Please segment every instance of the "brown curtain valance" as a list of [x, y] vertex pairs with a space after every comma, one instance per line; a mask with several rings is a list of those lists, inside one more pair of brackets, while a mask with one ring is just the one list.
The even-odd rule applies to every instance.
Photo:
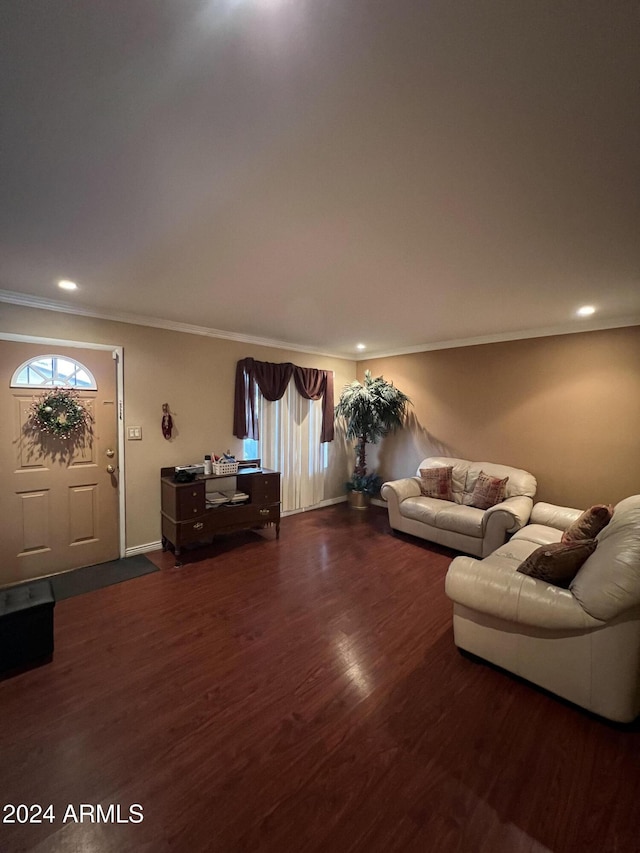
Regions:
[[267, 400], [272, 401], [281, 399], [293, 375], [298, 394], [307, 399], [314, 400], [322, 399], [322, 422], [321, 443], [332, 441], [334, 437], [334, 401], [333, 372], [311, 368], [303, 368], [290, 363], [274, 363], [258, 361], [251, 358], [245, 358], [237, 362], [234, 410], [234, 435], [241, 439], [248, 438], [257, 440], [259, 436], [258, 416], [255, 407], [255, 393], [256, 385]]

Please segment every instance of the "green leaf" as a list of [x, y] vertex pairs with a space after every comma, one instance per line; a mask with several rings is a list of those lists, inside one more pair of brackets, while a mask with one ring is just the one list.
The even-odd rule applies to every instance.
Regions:
[[403, 425], [407, 408], [411, 403], [410, 398], [381, 376], [374, 378], [369, 370], [365, 370], [364, 383], [355, 381], [344, 387], [335, 409], [335, 416], [344, 420], [347, 438], [358, 442], [357, 459], [354, 475], [362, 476], [366, 475], [366, 466], [364, 444], [369, 443], [376, 443], [382, 438]]

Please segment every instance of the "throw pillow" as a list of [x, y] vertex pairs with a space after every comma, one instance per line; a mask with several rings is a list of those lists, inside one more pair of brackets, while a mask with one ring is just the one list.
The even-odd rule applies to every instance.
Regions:
[[477, 478], [472, 494], [465, 494], [464, 501], [466, 505], [485, 510], [503, 501], [505, 496], [506, 485], [510, 477], [506, 477], [502, 479], [490, 476], [481, 471]]
[[449, 501], [453, 501], [452, 488], [452, 475], [453, 467], [446, 466], [442, 467], [426, 468], [420, 470], [420, 484], [421, 494], [426, 497], [430, 497]]
[[522, 562], [517, 571], [524, 574], [550, 583], [560, 587], [567, 588], [587, 558], [595, 551], [597, 544], [595, 538], [569, 544], [557, 543], [541, 546]]
[[600, 504], [602, 505], [595, 505], [586, 510], [564, 531], [561, 541], [563, 545], [595, 538], [609, 522], [613, 515], [613, 507], [609, 505]]

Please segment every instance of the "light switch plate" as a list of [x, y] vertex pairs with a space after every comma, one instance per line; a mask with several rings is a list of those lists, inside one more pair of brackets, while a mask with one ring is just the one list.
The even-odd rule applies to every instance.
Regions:
[[139, 426], [135, 426], [133, 427], [127, 427], [127, 436], [128, 440], [142, 440], [142, 428]]

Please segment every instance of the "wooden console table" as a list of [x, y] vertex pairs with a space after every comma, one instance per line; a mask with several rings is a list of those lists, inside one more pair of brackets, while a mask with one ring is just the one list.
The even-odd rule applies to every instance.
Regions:
[[[183, 483], [174, 481], [174, 468], [161, 468], [161, 511], [163, 552], [172, 545], [176, 556], [176, 565], [182, 565], [178, 561], [183, 545], [209, 542], [216, 534], [258, 528], [275, 525], [277, 539], [280, 531], [280, 473], [262, 468], [241, 468], [237, 474], [209, 475], [198, 475], [194, 481]], [[236, 478], [237, 489], [249, 494], [249, 501], [243, 504], [219, 506], [207, 509], [205, 501], [207, 481]]]

